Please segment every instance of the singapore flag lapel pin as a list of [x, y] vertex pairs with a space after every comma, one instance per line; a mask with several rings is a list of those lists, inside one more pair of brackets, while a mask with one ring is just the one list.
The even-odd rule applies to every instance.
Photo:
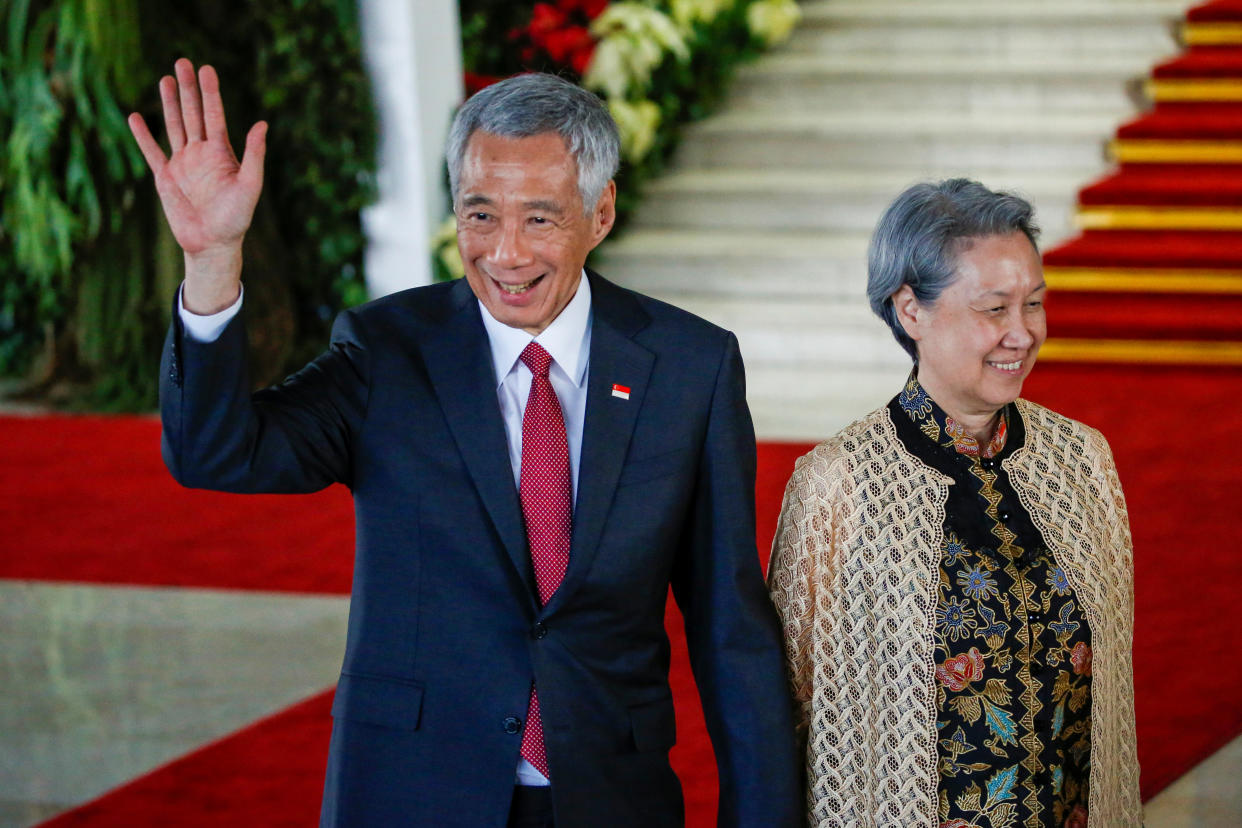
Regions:
[[612, 396], [625, 400], [629, 400], [631, 390], [629, 387], [619, 384], [614, 383], [612, 386]]

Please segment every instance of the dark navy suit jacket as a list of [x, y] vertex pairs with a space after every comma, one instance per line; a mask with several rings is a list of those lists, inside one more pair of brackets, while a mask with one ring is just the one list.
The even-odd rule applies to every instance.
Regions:
[[[675, 732], [664, 609], [670, 584], [684, 616], [691, 659], [720, 771], [720, 824], [770, 827], [802, 824], [803, 802], [778, 624], [763, 585], [755, 544], [754, 501], [755, 450], [739, 352], [733, 335], [689, 314], [591, 275], [593, 322], [585, 422], [570, 561], [563, 584], [545, 608], [539, 606], [499, 408], [490, 349], [475, 298], [465, 280], [408, 290], [340, 314], [327, 352], [280, 385], [250, 395], [245, 371], [245, 327], [240, 315], [213, 344], [184, 338], [175, 319], [165, 348], [161, 388], [164, 459], [177, 480], [188, 486], [238, 492], [310, 492], [341, 481], [353, 491], [356, 515], [356, 556], [346, 652], [337, 692], [321, 823], [354, 826], [504, 826], [531, 683], [537, 681], [558, 828], [682, 825], [681, 789], [667, 759]], [[613, 384], [630, 388], [629, 400], [612, 395]]]

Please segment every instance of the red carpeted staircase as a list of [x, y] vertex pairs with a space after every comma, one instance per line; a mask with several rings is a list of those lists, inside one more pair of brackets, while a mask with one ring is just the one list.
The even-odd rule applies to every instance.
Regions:
[[1049, 342], [1041, 358], [1058, 360], [1187, 364], [1242, 365], [1242, 168], [1242, 1], [1216, 0], [1192, 8], [1182, 29], [1186, 52], [1155, 67], [1145, 87], [1153, 109], [1118, 129], [1110, 151], [1119, 165], [1115, 172], [1080, 191], [1078, 216], [1082, 234], [1045, 253], [1044, 260], [1049, 287]]

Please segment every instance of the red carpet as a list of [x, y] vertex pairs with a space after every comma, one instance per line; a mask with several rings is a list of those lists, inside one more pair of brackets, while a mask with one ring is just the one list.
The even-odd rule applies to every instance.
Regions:
[[[1235, 494], [1242, 482], [1242, 448], [1236, 440], [1236, 399], [1242, 399], [1242, 370], [1098, 366], [1041, 365], [1028, 383], [1027, 396], [1101, 427], [1112, 441], [1130, 505], [1135, 539], [1137, 593], [1135, 663], [1143, 792], [1149, 797], [1242, 730], [1242, 672], [1231, 631], [1217, 622], [1232, 609], [1232, 584], [1242, 581], [1242, 559], [1221, 538], [1233, 521]], [[347, 493], [339, 489], [305, 497], [243, 497], [184, 491], [168, 478], [157, 455], [158, 425], [148, 419], [0, 417], [0, 517], [8, 529], [0, 564], [0, 577], [118, 583], [345, 592], [349, 579], [352, 522]], [[313, 825], [319, 799], [329, 727], [327, 693], [291, 708], [181, 759], [46, 824], [55, 826], [216, 825], [229, 821], [269, 825]], [[714, 765], [686, 663], [678, 615], [671, 608], [668, 624], [674, 647], [673, 685], [679, 712], [679, 740], [672, 760], [685, 785], [690, 826], [714, 825], [715, 791]], [[805, 446], [761, 445], [758, 495], [760, 556], [766, 559], [784, 481]]]

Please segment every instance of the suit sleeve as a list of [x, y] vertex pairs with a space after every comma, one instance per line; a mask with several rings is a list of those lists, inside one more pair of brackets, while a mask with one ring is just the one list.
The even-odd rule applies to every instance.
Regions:
[[160, 397], [163, 457], [174, 478], [187, 487], [244, 493], [288, 493], [317, 491], [335, 482], [352, 483], [351, 447], [365, 411], [369, 388], [367, 351], [353, 313], [347, 311], [337, 318], [328, 350], [283, 383], [252, 394], [246, 364], [246, 336], [243, 309], [213, 342], [199, 342], [187, 337], [175, 312], [166, 341], [161, 366]]
[[802, 825], [803, 797], [795, 746], [794, 724], [785, 677], [779, 623], [764, 586], [755, 540], [755, 438], [745, 395], [743, 367], [736, 339], [729, 333], [715, 384], [686, 545], [688, 551], [674, 574], [673, 590], [685, 620], [690, 657], [717, 760], [720, 787], [719, 826], [772, 827]]

